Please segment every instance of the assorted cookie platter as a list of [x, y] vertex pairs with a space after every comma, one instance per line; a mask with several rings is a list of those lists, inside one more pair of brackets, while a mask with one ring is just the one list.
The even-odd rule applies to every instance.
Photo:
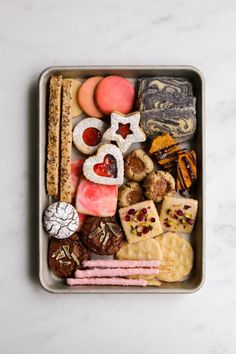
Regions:
[[203, 82], [198, 70], [191, 68], [152, 68], [137, 69], [115, 68], [98, 69], [74, 68], [48, 69], [42, 75], [40, 81], [40, 261], [40, 280], [45, 289], [54, 292], [147, 292], [151, 293], [166, 292], [191, 292], [197, 290], [203, 282], [204, 257], [203, 202], [203, 166], [202, 143], [203, 107]]

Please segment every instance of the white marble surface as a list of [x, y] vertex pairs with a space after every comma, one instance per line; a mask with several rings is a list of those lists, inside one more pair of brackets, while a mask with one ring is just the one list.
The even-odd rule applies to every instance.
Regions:
[[[115, 353], [149, 354], [154, 353], [203, 354], [236, 353], [236, 298], [235, 271], [236, 261], [236, 207], [234, 182], [236, 177], [236, 91], [235, 87], [236, 69], [236, 1], [210, 0], [187, 1], [181, 0], [118, 1], [92, 0], [81, 1], [47, 0], [36, 1], [24, 0], [0, 0], [0, 88], [1, 194], [1, 236], [0, 347], [1, 354], [30, 353], [58, 354], [63, 353]], [[37, 77], [44, 68], [53, 65], [67, 65], [73, 64], [191, 64], [200, 68], [205, 75], [206, 83], [207, 226], [207, 279], [201, 291], [189, 296], [88, 295], [58, 296], [49, 294], [40, 287], [37, 277], [37, 240], [33, 230], [36, 213], [32, 209], [36, 197], [34, 164], [35, 157], [37, 108], [36, 93]]]

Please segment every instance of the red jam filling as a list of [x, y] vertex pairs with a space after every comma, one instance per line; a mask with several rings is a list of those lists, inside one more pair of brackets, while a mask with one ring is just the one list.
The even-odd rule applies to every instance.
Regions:
[[117, 131], [116, 130], [116, 134], [121, 135], [124, 140], [126, 138], [128, 134], [132, 134], [133, 133], [130, 129], [130, 123], [126, 124], [119, 123], [119, 127]]
[[104, 157], [104, 159], [103, 163], [95, 164], [93, 170], [94, 168], [94, 171], [97, 175], [105, 177], [109, 177], [116, 178], [117, 176], [117, 167], [116, 160], [112, 155], [108, 154]]
[[82, 137], [85, 143], [89, 146], [97, 146], [100, 142], [102, 137], [101, 133], [97, 128], [91, 127], [86, 129], [85, 129], [83, 133]]

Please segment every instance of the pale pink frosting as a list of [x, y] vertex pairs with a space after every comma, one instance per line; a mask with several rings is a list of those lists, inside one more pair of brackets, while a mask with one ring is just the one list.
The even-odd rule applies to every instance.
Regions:
[[98, 267], [107, 268], [105, 267], [112, 268], [126, 268], [145, 267], [159, 267], [161, 261], [157, 260], [89, 260], [83, 262], [83, 266], [86, 267]]
[[118, 276], [119, 277], [123, 276], [136, 275], [148, 275], [157, 274], [160, 272], [155, 268], [108, 268], [104, 269], [100, 268], [93, 268], [95, 269], [81, 270], [77, 270], [75, 273], [75, 277], [78, 278], [84, 278], [89, 277], [87, 278], [94, 277], [114, 277]]
[[67, 280], [67, 284], [71, 286], [76, 285], [115, 285], [120, 286], [118, 285], [125, 286], [147, 286], [148, 284], [146, 280], [142, 279], [135, 279], [115, 278], [81, 278], [83, 279], [68, 278]]

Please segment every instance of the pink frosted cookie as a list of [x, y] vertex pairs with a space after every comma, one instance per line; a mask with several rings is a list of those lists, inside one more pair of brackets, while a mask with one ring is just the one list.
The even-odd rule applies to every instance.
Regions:
[[90, 181], [84, 178], [83, 177], [80, 181], [77, 191], [76, 202], [76, 210], [81, 213], [89, 215], [106, 217], [115, 215], [117, 204], [118, 191], [118, 187], [114, 185], [107, 185], [97, 184]]
[[98, 267], [107, 268], [105, 267], [114, 268], [126, 268], [145, 267], [159, 267], [160, 265], [160, 261], [158, 260], [108, 260], [110, 259], [103, 260], [100, 259], [96, 260], [92, 260], [84, 261], [83, 263], [83, 267]]
[[81, 176], [83, 172], [83, 167], [84, 159], [79, 159], [81, 160], [77, 160], [71, 161], [71, 189], [72, 197], [73, 199], [76, 195], [76, 191], [78, 186], [79, 179]]
[[117, 277], [135, 275], [151, 275], [158, 274], [159, 270], [155, 268], [108, 268], [104, 269], [98, 268], [93, 268], [95, 269], [82, 270], [78, 270], [74, 273], [76, 278], [80, 278], [103, 277]]
[[112, 75], [107, 77], [100, 81], [96, 88], [95, 95], [95, 100], [99, 110], [105, 114], [109, 116], [112, 112], [117, 111], [123, 114], [127, 114], [131, 111], [134, 104], [135, 94], [135, 90], [131, 83], [126, 79], [120, 76]]
[[78, 91], [78, 97], [77, 95], [79, 105], [89, 116], [97, 118], [102, 118], [104, 114], [100, 112], [97, 107], [94, 100], [94, 94], [96, 87], [98, 84], [103, 78], [104, 77], [97, 76], [95, 77], [91, 77], [84, 81], [80, 87]]
[[107, 285], [136, 286], [147, 286], [148, 284], [147, 280], [141, 279], [135, 279], [115, 278], [84, 278], [80, 279], [68, 278], [67, 281], [67, 285], [73, 286], [74, 285]]

